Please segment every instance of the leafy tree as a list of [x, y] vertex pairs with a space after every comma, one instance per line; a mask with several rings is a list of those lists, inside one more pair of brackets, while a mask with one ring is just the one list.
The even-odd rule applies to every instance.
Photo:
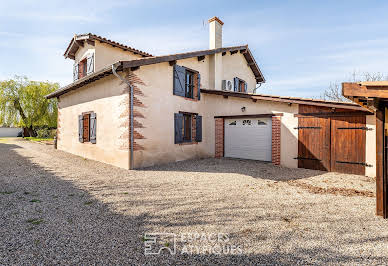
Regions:
[[27, 128], [30, 135], [32, 136], [36, 136], [36, 128], [41, 127], [45, 127], [56, 128], [57, 120], [57, 99], [47, 100], [44, 96], [54, 91], [59, 88], [59, 84], [47, 82], [30, 81], [25, 77], [15, 76], [15, 79], [0, 81], [0, 124], [11, 126], [18, 126]]
[[[328, 100], [342, 102], [350, 102], [350, 100], [346, 98], [342, 95], [342, 87], [340, 83], [336, 82], [332, 82], [319, 98], [323, 99], [324, 100]], [[351, 76], [350, 82], [372, 81], [375, 81], [388, 80], [388, 75], [379, 72], [377, 73], [370, 73], [366, 72], [362, 74], [359, 74], [354, 71]]]

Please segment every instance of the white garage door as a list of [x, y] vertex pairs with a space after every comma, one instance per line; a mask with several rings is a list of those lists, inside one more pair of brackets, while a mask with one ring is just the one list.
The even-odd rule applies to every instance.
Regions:
[[225, 147], [224, 156], [227, 157], [247, 159], [266, 161], [271, 161], [272, 131], [271, 118], [249, 118], [245, 119], [225, 119]]

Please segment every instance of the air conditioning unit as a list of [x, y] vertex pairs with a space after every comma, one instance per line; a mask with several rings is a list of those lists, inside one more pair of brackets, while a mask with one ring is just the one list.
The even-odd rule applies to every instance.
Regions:
[[231, 91], [235, 90], [233, 88], [233, 82], [230, 80], [222, 80], [222, 90]]

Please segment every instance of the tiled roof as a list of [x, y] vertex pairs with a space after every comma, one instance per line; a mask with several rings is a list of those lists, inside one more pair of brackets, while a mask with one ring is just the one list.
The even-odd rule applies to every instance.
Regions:
[[[256, 82], [265, 82], [264, 76], [262, 74], [257, 64], [249, 50], [247, 45], [242, 46], [238, 46], [228, 47], [206, 50], [197, 51], [184, 53], [174, 54], [162, 56], [153, 56], [136, 59], [128, 61], [120, 61], [116, 63], [118, 70], [123, 70], [123, 69], [140, 67], [141, 66], [155, 64], [165, 62], [172, 62], [183, 59], [195, 57], [200, 57], [217, 53], [222, 53], [224, 54], [228, 52], [233, 53], [239, 52], [243, 54], [249, 66], [252, 70], [256, 78]], [[57, 97], [66, 93], [70, 91], [78, 88], [95, 81], [105, 76], [112, 74], [111, 65], [107, 67], [72, 83], [46, 96], [48, 98], [52, 98]]]
[[75, 53], [78, 49], [80, 45], [80, 42], [85, 41], [92, 42], [96, 40], [105, 43], [112, 45], [113, 47], [117, 47], [127, 51], [133, 52], [134, 54], [138, 54], [144, 57], [153, 56], [150, 54], [142, 51], [128, 46], [97, 35], [90, 33], [86, 33], [88, 34], [83, 34], [75, 35], [73, 38], [70, 42], [64, 54], [65, 57], [68, 57], [74, 59], [74, 55]]
[[201, 89], [201, 93], [220, 95], [227, 97], [231, 97], [248, 98], [254, 100], [259, 100], [279, 102], [300, 104], [320, 106], [324, 106], [328, 107], [337, 108], [349, 109], [362, 111], [369, 112], [369, 111], [362, 107], [354, 103], [350, 102], [343, 102], [329, 101], [316, 99], [293, 97], [281, 96], [258, 94], [246, 93], [230, 91], [210, 90], [205, 89]]

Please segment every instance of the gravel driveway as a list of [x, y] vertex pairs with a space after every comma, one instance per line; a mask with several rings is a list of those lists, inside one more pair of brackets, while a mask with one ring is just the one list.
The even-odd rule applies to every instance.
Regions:
[[[176, 264], [297, 264], [384, 264], [388, 262], [388, 222], [375, 216], [374, 179], [362, 176], [339, 174], [300, 169], [287, 169], [260, 162], [228, 159], [215, 159], [193, 160], [133, 171], [128, 171], [54, 150], [52, 146], [17, 140], [0, 140], [0, 264], [146, 264], [153, 265], [161, 263]], [[144, 247], [150, 238], [143, 234], [157, 232], [176, 234], [176, 255], [171, 255], [166, 248], [158, 255], [145, 255]], [[170, 235], [159, 238], [157, 245], [173, 250], [175, 239]], [[221, 239], [213, 237], [220, 232]], [[221, 252], [213, 247], [223, 247]]]

